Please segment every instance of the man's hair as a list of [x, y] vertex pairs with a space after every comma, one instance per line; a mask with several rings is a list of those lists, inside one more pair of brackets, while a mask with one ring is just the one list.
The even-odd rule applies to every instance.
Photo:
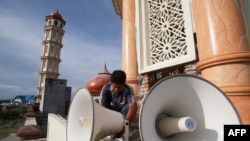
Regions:
[[116, 70], [112, 72], [114, 73], [111, 74], [111, 81], [112, 83], [121, 84], [125, 84], [126, 80], [126, 73], [124, 71], [120, 70]]

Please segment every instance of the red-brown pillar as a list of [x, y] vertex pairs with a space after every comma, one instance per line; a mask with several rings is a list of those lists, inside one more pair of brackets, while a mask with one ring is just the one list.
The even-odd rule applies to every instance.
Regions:
[[239, 0], [193, 0], [192, 3], [195, 22], [195, 26], [197, 37], [199, 60], [197, 67], [198, 71], [201, 72], [202, 77], [212, 82], [218, 86], [229, 98], [233, 103], [237, 110], [242, 120], [243, 124], [250, 124], [250, 51], [248, 39], [247, 34], [247, 30], [244, 21], [244, 17], [242, 12], [242, 8]]
[[133, 87], [136, 97], [138, 97], [138, 79], [137, 60], [136, 50], [135, 31], [135, 1], [133, 0], [123, 0], [122, 22], [122, 69], [126, 72], [127, 76], [127, 83], [131, 86]]

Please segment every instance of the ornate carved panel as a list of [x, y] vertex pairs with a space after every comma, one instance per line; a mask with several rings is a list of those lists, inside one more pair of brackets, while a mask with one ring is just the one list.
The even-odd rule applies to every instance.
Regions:
[[136, 25], [137, 37], [136, 41], [137, 47], [138, 65], [139, 73], [143, 73], [157, 70], [178, 65], [196, 60], [195, 45], [194, 40], [193, 29], [190, 4], [188, 0], [136, 0]]

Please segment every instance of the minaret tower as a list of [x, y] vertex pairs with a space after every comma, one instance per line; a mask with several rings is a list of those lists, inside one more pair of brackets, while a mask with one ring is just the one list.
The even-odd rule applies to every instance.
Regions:
[[65, 21], [57, 10], [57, 11], [52, 13], [45, 18], [46, 24], [44, 27], [44, 32], [45, 34], [44, 39], [42, 43], [43, 47], [43, 52], [41, 58], [41, 67], [39, 73], [39, 81], [37, 95], [37, 103], [40, 103], [40, 101], [42, 97], [42, 90], [45, 82], [45, 78], [50, 78], [57, 79], [60, 74], [59, 73], [59, 64], [61, 61], [60, 56], [61, 48], [63, 47], [62, 42], [62, 38], [64, 34], [65, 31], [63, 29], [66, 23]]

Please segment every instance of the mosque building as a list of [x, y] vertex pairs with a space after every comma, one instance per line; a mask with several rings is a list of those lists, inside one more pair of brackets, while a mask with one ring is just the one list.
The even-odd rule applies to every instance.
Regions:
[[[151, 87], [162, 79], [171, 76], [181, 74], [188, 74], [204, 78], [217, 86], [233, 104], [238, 112], [243, 124], [250, 124], [250, 80], [249, 69], [250, 63], [249, 26], [250, 20], [246, 5], [250, 4], [249, 0], [227, 0], [226, 2], [221, 0], [214, 1], [204, 0], [191, 0], [159, 1], [151, 0], [145, 1], [123, 0], [112, 0], [115, 11], [122, 21], [122, 69], [127, 73], [127, 82], [134, 90], [139, 105], [140, 107], [140, 100], [147, 95]], [[62, 39], [64, 32], [63, 28], [66, 23], [61, 16], [57, 11], [46, 17], [45, 36], [43, 43], [44, 51], [41, 60], [41, 66], [38, 90], [38, 96], [42, 96], [41, 91], [45, 82], [44, 78], [53, 78], [57, 79], [59, 75], [60, 51], [62, 47]], [[98, 96], [103, 85], [110, 81], [110, 74], [105, 63], [104, 69], [99, 73], [88, 81], [85, 86], [93, 96]], [[63, 124], [64, 128], [59, 129], [64, 133], [67, 125]], [[137, 117], [134, 122], [139, 122]]]
[[172, 75], [186, 73], [202, 77], [218, 86], [232, 102], [236, 108], [244, 124], [250, 124], [250, 79], [249, 74], [250, 59], [249, 30], [250, 25], [249, 4], [249, 0], [237, 0], [239, 1], [229, 0], [225, 1], [219, 0], [215, 1], [203, 0], [191, 0], [159, 1], [151, 0], [145, 1], [123, 0], [112, 0], [115, 11], [122, 21], [122, 68], [127, 74], [128, 82], [134, 89], [138, 98], [147, 94], [148, 90], [158, 81], [163, 78]]
[[[115, 11], [122, 21], [122, 69], [127, 73], [127, 83], [132, 86], [138, 100], [142, 97], [147, 94], [148, 90], [158, 81], [167, 76], [185, 73], [202, 77], [215, 84], [224, 92], [234, 105], [242, 118], [243, 123], [250, 123], [250, 116], [249, 112], [250, 106], [249, 102], [250, 98], [249, 55], [249, 41], [248, 28], [247, 24], [249, 20], [246, 10], [247, 0], [242, 0], [238, 1], [228, 0], [225, 4], [220, 1], [213, 2], [193, 0], [186, 1], [180, 0], [173, 3], [165, 1], [150, 1], [116, 0], [112, 0]], [[45, 39], [43, 43], [44, 48], [44, 52], [41, 58], [42, 62], [41, 64], [40, 77], [38, 89], [38, 96], [40, 95], [44, 77], [57, 78], [59, 75], [58, 69], [60, 61], [60, 50], [62, 47], [62, 39], [64, 32], [63, 28], [66, 23], [57, 11], [46, 17], [45, 35]], [[108, 81], [109, 73], [105, 65], [104, 70], [86, 84], [86, 86], [94, 96], [98, 95], [100, 88], [104, 82], [100, 77]], [[217, 8], [216, 5], [223, 5]], [[54, 24], [58, 24], [55, 26], [49, 26]]]

